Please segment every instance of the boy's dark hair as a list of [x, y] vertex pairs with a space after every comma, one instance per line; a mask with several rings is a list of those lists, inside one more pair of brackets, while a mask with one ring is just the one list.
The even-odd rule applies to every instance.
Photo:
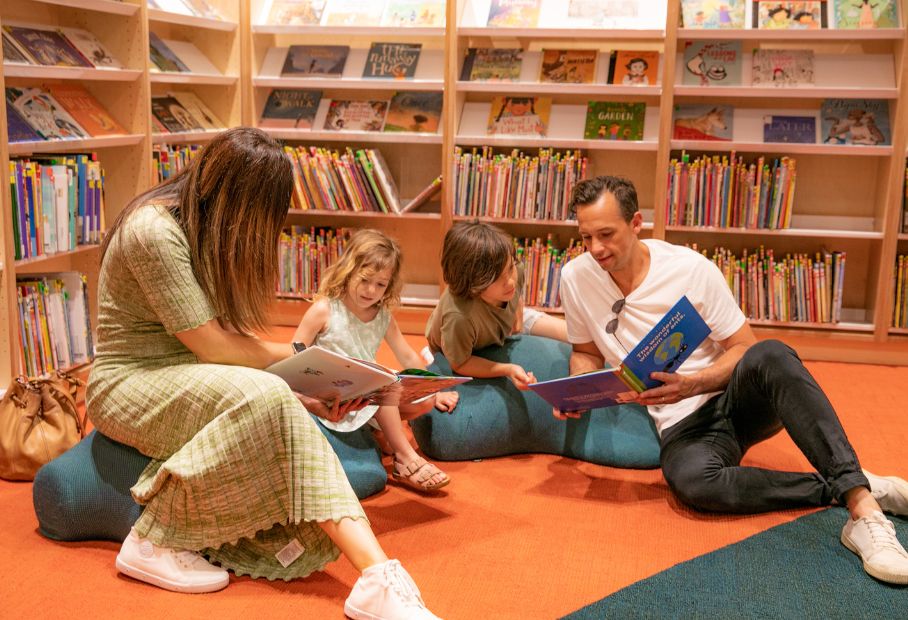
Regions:
[[579, 182], [572, 191], [569, 208], [575, 219], [578, 207], [586, 206], [595, 203], [606, 191], [614, 196], [620, 207], [622, 215], [627, 222], [631, 221], [635, 213], [639, 210], [636, 189], [631, 181], [622, 177], [604, 175]]
[[445, 236], [442, 255], [443, 277], [452, 295], [463, 298], [475, 298], [493, 283], [510, 264], [514, 256], [514, 245], [510, 236], [495, 226], [476, 220], [455, 223]]

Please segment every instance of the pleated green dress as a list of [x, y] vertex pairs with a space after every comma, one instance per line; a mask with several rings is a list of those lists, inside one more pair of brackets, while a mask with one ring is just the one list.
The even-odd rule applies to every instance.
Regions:
[[[173, 335], [215, 319], [215, 312], [193, 274], [188, 243], [182, 229], [163, 206], [147, 205], [134, 212], [111, 241], [100, 271], [97, 352], [87, 390], [87, 411], [95, 427], [104, 435], [135, 448], [153, 459], [131, 491], [144, 510], [135, 527], [139, 534], [162, 546], [199, 550], [237, 574], [286, 580], [306, 576], [339, 556], [337, 548], [315, 522], [365, 517], [338, 459], [309, 414], [282, 380], [264, 371], [238, 366], [203, 364]], [[295, 537], [306, 551], [285, 569], [274, 556]]]

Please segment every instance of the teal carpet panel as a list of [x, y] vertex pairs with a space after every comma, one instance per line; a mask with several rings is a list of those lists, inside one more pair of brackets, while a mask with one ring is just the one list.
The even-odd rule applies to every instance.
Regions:
[[[805, 516], [678, 565], [627, 587], [567, 616], [564, 620], [637, 619], [815, 619], [820, 620], [877, 618], [882, 619], [908, 618], [908, 587], [886, 585], [864, 573], [859, 559], [838, 541], [847, 513], [843, 508], [832, 508]], [[893, 521], [900, 541], [908, 548], [908, 520], [890, 517]]]

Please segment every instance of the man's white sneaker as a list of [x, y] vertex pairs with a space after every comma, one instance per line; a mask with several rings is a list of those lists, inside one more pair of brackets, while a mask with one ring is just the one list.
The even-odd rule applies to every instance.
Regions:
[[908, 482], [899, 477], [893, 476], [884, 477], [873, 474], [866, 470], [862, 470], [870, 483], [871, 494], [877, 501], [884, 512], [902, 516], [908, 516]]
[[230, 581], [227, 571], [211, 564], [197, 552], [167, 548], [155, 545], [149, 540], [139, 537], [135, 530], [131, 529], [116, 559], [116, 567], [122, 573], [135, 579], [172, 591], [187, 593], [200, 593], [213, 592], [225, 588]]
[[879, 512], [875, 511], [869, 516], [855, 520], [849, 519], [842, 530], [841, 541], [846, 547], [861, 558], [866, 572], [879, 580], [896, 584], [908, 584], [908, 554], [896, 538], [894, 525]]
[[353, 588], [345, 603], [344, 611], [347, 616], [355, 620], [441, 620], [426, 608], [416, 585], [398, 560], [390, 560], [365, 569]]

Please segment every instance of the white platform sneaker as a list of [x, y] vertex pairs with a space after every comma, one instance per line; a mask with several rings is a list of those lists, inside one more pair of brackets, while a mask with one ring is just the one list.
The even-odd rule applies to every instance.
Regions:
[[426, 608], [418, 588], [406, 571], [397, 560], [389, 560], [365, 569], [353, 588], [345, 603], [344, 610], [346, 615], [354, 620], [441, 620]]
[[150, 541], [140, 537], [132, 528], [116, 559], [116, 567], [121, 573], [138, 580], [172, 591], [186, 593], [202, 593], [213, 592], [225, 588], [229, 582], [229, 576], [227, 571], [211, 564], [197, 552], [173, 549], [155, 545]]
[[841, 542], [850, 550], [860, 557], [866, 572], [879, 580], [896, 584], [908, 584], [908, 554], [897, 539], [894, 526], [881, 512], [875, 511], [870, 515], [856, 520], [848, 519], [842, 531]]
[[878, 502], [883, 512], [903, 516], [908, 516], [908, 482], [896, 476], [878, 476], [866, 470], [862, 470], [870, 483], [870, 490], [872, 495]]

